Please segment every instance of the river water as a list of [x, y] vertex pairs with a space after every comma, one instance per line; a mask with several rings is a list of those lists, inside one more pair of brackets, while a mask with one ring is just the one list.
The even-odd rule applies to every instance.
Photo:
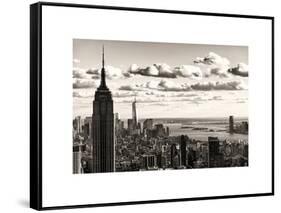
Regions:
[[[228, 133], [229, 126], [227, 118], [214, 118], [210, 119], [206, 118], [206, 119], [201, 118], [199, 119], [155, 119], [154, 123], [162, 123], [166, 128], [168, 125], [170, 132], [170, 136], [188, 135], [191, 138], [196, 140], [207, 141], [209, 137], [217, 137], [221, 140], [228, 140], [233, 142], [241, 140], [248, 141], [248, 135], [244, 134], [232, 134]], [[240, 118], [235, 120], [235, 124], [240, 123], [243, 121], [248, 121], [248, 118]]]

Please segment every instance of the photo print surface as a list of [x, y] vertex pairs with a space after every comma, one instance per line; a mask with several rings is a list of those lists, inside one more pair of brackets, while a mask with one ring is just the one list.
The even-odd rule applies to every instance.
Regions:
[[73, 39], [73, 137], [73, 174], [117, 172], [170, 170], [248, 166], [248, 77], [248, 47], [207, 44], [191, 44], [101, 40], [79, 39]]

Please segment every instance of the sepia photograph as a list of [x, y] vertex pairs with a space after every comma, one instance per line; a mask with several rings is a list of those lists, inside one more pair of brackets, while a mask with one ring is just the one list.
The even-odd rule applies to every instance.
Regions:
[[72, 74], [73, 82], [73, 122], [72, 126], [73, 150], [73, 174], [116, 172], [147, 171], [236, 167], [247, 167], [249, 154], [248, 135], [248, 80], [249, 76], [248, 61], [248, 46], [242, 46], [207, 44], [171, 43], [78, 39], [73, 39], [73, 70]]
[[30, 207], [39, 210], [145, 204], [250, 197], [274, 195], [274, 18], [268, 16], [157, 9], [94, 5], [40, 2], [31, 5], [30, 68], [30, 119], [31, 123], [30, 142]]

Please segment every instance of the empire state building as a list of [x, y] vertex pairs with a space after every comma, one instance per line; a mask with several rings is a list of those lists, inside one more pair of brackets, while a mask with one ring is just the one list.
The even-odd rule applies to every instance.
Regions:
[[114, 172], [115, 168], [114, 163], [114, 129], [113, 102], [111, 93], [106, 84], [106, 78], [104, 64], [104, 49], [103, 47], [102, 58], [101, 82], [95, 93], [95, 98], [93, 102], [92, 128], [93, 128], [92, 134], [93, 142], [93, 172], [96, 173], [110, 172]]

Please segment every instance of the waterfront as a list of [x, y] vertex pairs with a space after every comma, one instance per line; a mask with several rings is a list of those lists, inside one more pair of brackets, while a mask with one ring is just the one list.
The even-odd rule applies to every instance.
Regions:
[[[248, 134], [249, 124], [247, 116], [247, 91], [247, 79], [236, 81], [238, 77], [230, 72], [228, 60], [212, 52], [204, 58], [198, 57], [192, 59], [195, 65], [202, 64], [211, 65], [218, 62], [218, 67], [211, 66], [203, 72], [200, 67], [181, 65], [170, 66], [153, 63], [154, 66], [140, 67], [135, 63], [126, 70], [119, 70], [119, 74], [114, 70], [105, 65], [105, 56], [104, 45], [102, 45], [101, 68], [86, 70], [83, 75], [80, 69], [74, 70], [73, 75], [75, 79], [73, 86], [75, 90], [73, 94], [74, 106], [80, 106], [78, 110], [74, 107], [73, 128], [73, 174], [159, 170], [231, 167], [241, 167], [248, 166]], [[81, 81], [82, 76], [92, 80], [92, 82]], [[95, 87], [94, 97], [92, 91], [88, 89]], [[226, 63], [222, 67], [220, 63]]]
[[[187, 135], [191, 138], [197, 140], [204, 141], [208, 141], [208, 137], [218, 137], [219, 140], [228, 140], [232, 142], [237, 142], [241, 140], [248, 142], [248, 134], [239, 134], [235, 133], [231, 134], [228, 131], [229, 126], [228, 122], [228, 118], [163, 118], [159, 119], [154, 119], [155, 123], [163, 123], [164, 127], [169, 127], [170, 131], [170, 136], [174, 136]], [[239, 122], [248, 121], [248, 118], [237, 118], [236, 121]]]

